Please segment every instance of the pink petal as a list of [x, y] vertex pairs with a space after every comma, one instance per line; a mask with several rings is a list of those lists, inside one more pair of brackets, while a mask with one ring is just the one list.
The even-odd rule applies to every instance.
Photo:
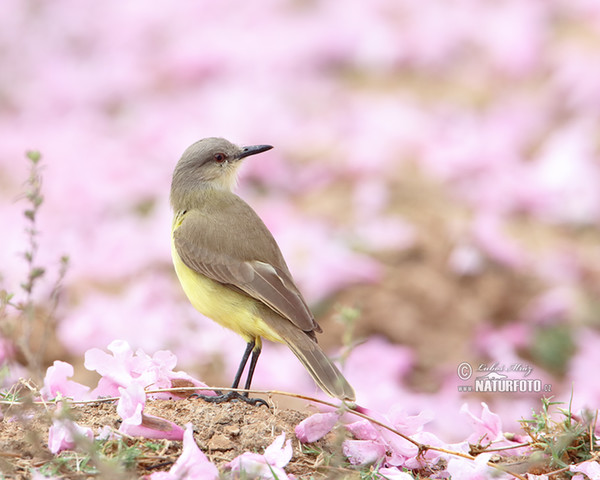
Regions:
[[467, 416], [475, 431], [468, 437], [468, 441], [472, 443], [480, 441], [485, 442], [490, 442], [499, 439], [502, 435], [502, 425], [500, 417], [496, 414], [492, 413], [486, 403], [482, 402], [481, 404], [483, 408], [480, 419], [471, 413], [467, 404], [463, 404], [460, 410], [461, 413]]
[[132, 383], [128, 388], [119, 388], [120, 398], [117, 407], [117, 412], [123, 420], [123, 424], [136, 425], [140, 425], [142, 421], [142, 412], [145, 406], [146, 397], [145, 392], [142, 386], [136, 383]]
[[73, 366], [68, 363], [56, 360], [52, 366], [48, 368], [44, 381], [44, 385], [40, 392], [43, 398], [47, 400], [55, 398], [59, 393], [64, 397], [69, 397], [75, 400], [81, 400], [86, 399], [89, 395], [90, 388], [77, 382], [66, 379], [73, 376], [74, 372]]
[[374, 441], [366, 440], [345, 440], [343, 443], [343, 453], [353, 465], [363, 465], [370, 464], [385, 458], [387, 451], [386, 446]]
[[580, 472], [586, 475], [591, 480], [600, 480], [600, 464], [596, 461], [586, 461], [578, 465], [571, 465], [569, 469], [573, 472]]
[[364, 440], [377, 440], [381, 438], [381, 435], [379, 431], [372, 423], [367, 420], [359, 420], [359, 421], [346, 425], [346, 427], [357, 439]]
[[405, 472], [401, 472], [398, 468], [380, 468], [377, 472], [381, 475], [387, 480], [414, 480], [413, 476]]
[[169, 472], [157, 472], [145, 478], [152, 480], [178, 480], [186, 478], [192, 479], [211, 480], [217, 479], [219, 475], [217, 467], [209, 461], [205, 455], [198, 447], [193, 436], [193, 428], [191, 423], [188, 423], [183, 434], [183, 449], [180, 456], [172, 467]]
[[285, 441], [285, 432], [276, 438], [270, 446], [265, 449], [264, 455], [247, 452], [237, 457], [225, 466], [235, 472], [242, 472], [250, 478], [257, 478], [285, 480], [289, 478], [282, 468], [288, 463], [292, 456], [293, 452], [290, 440]]
[[119, 428], [119, 432], [136, 437], [141, 437], [155, 439], [163, 439], [179, 441], [183, 439], [184, 435], [184, 429], [174, 423], [165, 419], [158, 417], [141, 413], [141, 424], [126, 423], [124, 420]]
[[134, 382], [127, 389], [119, 388], [121, 396], [117, 405], [117, 411], [123, 420], [121, 425], [119, 431], [128, 435], [141, 437], [158, 439], [181, 440], [183, 437], [183, 429], [176, 424], [165, 419], [145, 414], [143, 411], [145, 407], [146, 395], [143, 387], [139, 384]]
[[131, 374], [129, 364], [133, 355], [128, 343], [124, 341], [116, 340], [111, 343], [107, 348], [114, 353], [111, 355], [98, 348], [92, 348], [85, 352], [85, 360], [84, 365], [86, 369], [96, 371], [103, 376], [111, 379], [120, 386], [127, 386], [131, 380]]
[[291, 440], [285, 440], [286, 436], [284, 431], [265, 449], [264, 455], [265, 459], [269, 465], [275, 466], [281, 468], [288, 464], [292, 457], [293, 453], [291, 444]]
[[268, 464], [264, 456], [248, 452], [245, 453], [237, 457], [225, 466], [233, 472], [243, 472], [244, 478], [288, 480], [289, 478], [282, 468]]
[[252, 465], [255, 470], [258, 464], [263, 465], [267, 464], [266, 460], [263, 455], [249, 452], [246, 452], [241, 455], [235, 458], [227, 464], [227, 468], [231, 469], [233, 472], [242, 470], [244, 466]]
[[484, 453], [477, 456], [474, 461], [459, 457], [450, 457], [446, 471], [450, 474], [451, 478], [474, 480], [485, 480], [490, 478], [491, 474], [494, 470], [486, 464], [492, 455], [491, 453]]
[[296, 436], [300, 442], [305, 443], [315, 442], [330, 432], [335, 425], [339, 418], [338, 414], [334, 412], [328, 413], [317, 413], [303, 420], [296, 426], [295, 431]]
[[57, 454], [64, 450], [67, 450], [75, 448], [79, 437], [85, 437], [92, 440], [94, 436], [90, 427], [83, 427], [70, 420], [63, 419], [57, 420], [55, 419], [49, 430], [48, 439], [48, 448], [52, 453]]
[[395, 406], [390, 413], [389, 416], [394, 427], [402, 433], [410, 435], [422, 430], [422, 427], [433, 420], [435, 416], [433, 412], [429, 410], [425, 410], [416, 415], [408, 415], [406, 411], [401, 407]]

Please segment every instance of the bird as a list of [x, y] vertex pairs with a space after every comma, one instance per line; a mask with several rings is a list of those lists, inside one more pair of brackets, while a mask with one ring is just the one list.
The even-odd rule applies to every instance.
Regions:
[[171, 252], [175, 271], [185, 293], [194, 308], [205, 316], [240, 335], [247, 343], [231, 388], [237, 390], [249, 358], [250, 362], [243, 393], [233, 390], [226, 393], [217, 390], [215, 396], [199, 395], [205, 400], [213, 402], [242, 401], [252, 404], [267, 404], [261, 398], [249, 398], [248, 393], [256, 365], [261, 352], [263, 339], [287, 345], [305, 367], [318, 386], [331, 397], [350, 402], [355, 400], [355, 391], [340, 371], [318, 345], [316, 334], [323, 332], [294, 281], [276, 240], [259, 216], [250, 205], [233, 192], [236, 185], [239, 168], [245, 158], [273, 149], [272, 145], [257, 145], [241, 147], [223, 138], [209, 137], [196, 142], [186, 149], [174, 169], [170, 192], [170, 201], [173, 212], [171, 236]]

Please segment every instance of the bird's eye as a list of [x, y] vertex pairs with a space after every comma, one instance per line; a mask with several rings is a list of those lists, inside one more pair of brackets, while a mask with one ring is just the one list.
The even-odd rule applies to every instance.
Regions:
[[222, 153], [216, 153], [215, 155], [214, 153], [214, 158], [215, 162], [219, 163], [223, 163], [226, 159], [226, 155]]

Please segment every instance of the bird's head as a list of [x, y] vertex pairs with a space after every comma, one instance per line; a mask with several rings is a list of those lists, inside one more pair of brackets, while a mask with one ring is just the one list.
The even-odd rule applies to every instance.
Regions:
[[185, 150], [175, 169], [173, 177], [173, 183], [193, 184], [197, 188], [210, 188], [227, 190], [231, 191], [236, 185], [238, 169], [241, 164], [241, 160], [249, 156], [269, 150], [273, 147], [269, 145], [261, 145], [242, 147], [236, 145], [222, 138], [210, 137], [201, 140], [193, 144]]

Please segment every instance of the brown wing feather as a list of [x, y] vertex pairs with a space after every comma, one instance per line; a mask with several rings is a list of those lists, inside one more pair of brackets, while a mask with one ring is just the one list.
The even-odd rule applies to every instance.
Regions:
[[175, 246], [179, 255], [186, 266], [203, 275], [229, 287], [253, 297], [306, 332], [321, 331], [302, 296], [295, 285], [279, 249], [274, 239], [262, 221], [250, 207], [235, 195], [229, 194], [231, 198], [218, 194], [216, 198], [220, 205], [210, 202], [212, 211], [206, 212], [201, 208], [192, 210], [184, 214], [179, 227], [173, 233]]

